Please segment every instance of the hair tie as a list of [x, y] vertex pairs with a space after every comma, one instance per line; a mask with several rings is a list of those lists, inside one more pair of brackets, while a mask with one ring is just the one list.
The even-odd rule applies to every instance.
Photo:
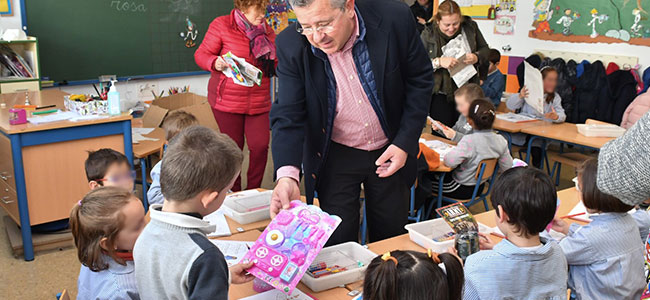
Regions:
[[428, 249], [427, 252], [428, 256], [437, 264], [439, 268], [441, 268], [444, 273], [447, 274], [446, 269], [446, 267], [444, 263], [443, 264], [440, 258], [439, 259], [439, 254], [431, 249]]
[[82, 204], [82, 200], [79, 200], [77, 204], [79, 205], [77, 206], [81, 206]]
[[553, 68], [550, 66], [545, 66], [541, 68], [540, 71], [541, 72], [547, 69]]
[[490, 111], [488, 112], [494, 116], [495, 114], [496, 113], [492, 110], [488, 110]]
[[474, 113], [475, 114], [476, 114], [478, 110], [479, 106], [478, 103], [476, 106], [475, 104]]
[[392, 256], [390, 252], [387, 252], [381, 256], [381, 258], [383, 261], [387, 261], [390, 260], [394, 262], [396, 267], [398, 264], [398, 262], [396, 258]]

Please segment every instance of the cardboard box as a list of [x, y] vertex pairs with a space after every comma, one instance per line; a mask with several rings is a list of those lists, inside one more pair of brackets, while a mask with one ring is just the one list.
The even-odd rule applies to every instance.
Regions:
[[210, 106], [206, 97], [194, 94], [195, 93], [182, 93], [156, 99], [152, 103], [150, 107], [145, 112], [143, 116], [143, 127], [150, 128], [160, 127], [168, 113], [173, 111], [180, 110], [193, 114], [198, 120], [201, 125], [212, 129], [218, 132], [218, 126], [215, 120]]

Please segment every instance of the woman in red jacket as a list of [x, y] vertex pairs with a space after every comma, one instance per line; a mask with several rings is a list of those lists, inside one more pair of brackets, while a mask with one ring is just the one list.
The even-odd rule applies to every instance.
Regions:
[[[250, 162], [248, 172], [248, 189], [260, 188], [266, 166], [270, 131], [269, 124], [269, 112], [271, 107], [270, 88], [270, 79], [275, 73], [276, 52], [274, 43], [276, 34], [266, 23], [264, 17], [268, 0], [234, 0], [234, 8], [229, 15], [217, 17], [211, 24], [201, 44], [195, 54], [195, 60], [199, 67], [212, 73], [208, 85], [208, 98], [215, 118], [221, 131], [229, 136], [243, 149], [245, 137], [250, 153]], [[263, 71], [264, 75], [260, 86], [245, 87], [235, 84], [232, 79], [225, 76], [222, 72], [228, 66], [220, 56], [229, 52], [247, 61]], [[238, 176], [232, 191], [241, 191], [241, 182]]]

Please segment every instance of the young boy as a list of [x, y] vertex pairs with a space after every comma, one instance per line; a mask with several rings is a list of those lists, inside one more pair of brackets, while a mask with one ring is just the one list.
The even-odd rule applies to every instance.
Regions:
[[[189, 113], [182, 111], [174, 111], [166, 117], [162, 126], [165, 132], [167, 143], [180, 132], [184, 129], [195, 125], [199, 125], [199, 123], [195, 116]], [[160, 186], [160, 180], [161, 160], [151, 170], [150, 174], [152, 181], [147, 193], [147, 199], [149, 204], [163, 204], [163, 197]]]
[[252, 267], [252, 261], [232, 266], [229, 271], [223, 255], [216, 246], [208, 240], [207, 234], [215, 230], [215, 226], [203, 220], [203, 217], [215, 211], [221, 206], [228, 191], [232, 186], [241, 169], [243, 154], [236, 144], [228, 137], [203, 126], [194, 126], [184, 130], [172, 140], [162, 161], [161, 175], [160, 179], [164, 201], [163, 205], [155, 204], [150, 207], [151, 219], [137, 240], [134, 249], [137, 285], [143, 299], [228, 299], [229, 283], [243, 283], [253, 280], [253, 275], [246, 275], [245, 269]]
[[104, 148], [95, 151], [89, 151], [89, 155], [85, 162], [85, 170], [89, 186], [91, 190], [101, 186], [117, 186], [122, 187], [130, 191], [134, 191], [134, 185], [135, 173], [132, 169], [126, 156], [123, 154], [112, 149]]
[[497, 109], [499, 107], [506, 83], [505, 78], [498, 68], [501, 57], [500, 52], [495, 49], [490, 49], [488, 57], [489, 62], [488, 75], [486, 79], [482, 84], [482, 88], [486, 97], [490, 98]]
[[557, 198], [554, 184], [548, 175], [538, 169], [527, 167], [518, 167], [507, 170], [499, 177], [491, 194], [492, 204], [496, 211], [496, 222], [498, 227], [507, 237], [494, 246], [488, 236], [483, 234], [479, 237], [481, 248], [485, 249], [468, 257], [465, 266], [465, 282], [464, 299], [566, 299], [567, 287], [567, 261], [560, 246], [554, 241], [548, 241], [538, 236], [554, 218]]
[[[459, 142], [464, 135], [472, 133], [473, 130], [467, 121], [468, 111], [470, 105], [475, 99], [485, 98], [483, 91], [479, 85], [473, 83], [469, 83], [459, 88], [454, 94], [457, 109], [460, 115], [452, 129], [439, 122], [437, 123], [443, 128], [442, 130], [443, 134], [449, 139], [455, 142]], [[434, 130], [437, 128], [434, 124], [433, 126]]]

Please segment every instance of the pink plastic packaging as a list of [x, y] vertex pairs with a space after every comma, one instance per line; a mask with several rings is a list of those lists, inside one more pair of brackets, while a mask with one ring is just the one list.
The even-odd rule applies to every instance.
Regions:
[[276, 216], [243, 258], [254, 262], [254, 266], [247, 270], [251, 274], [288, 295], [292, 292], [335, 229], [340, 224], [341, 220], [338, 216], [332, 216], [324, 212], [318, 207], [294, 200], [288, 210], [283, 210]]

